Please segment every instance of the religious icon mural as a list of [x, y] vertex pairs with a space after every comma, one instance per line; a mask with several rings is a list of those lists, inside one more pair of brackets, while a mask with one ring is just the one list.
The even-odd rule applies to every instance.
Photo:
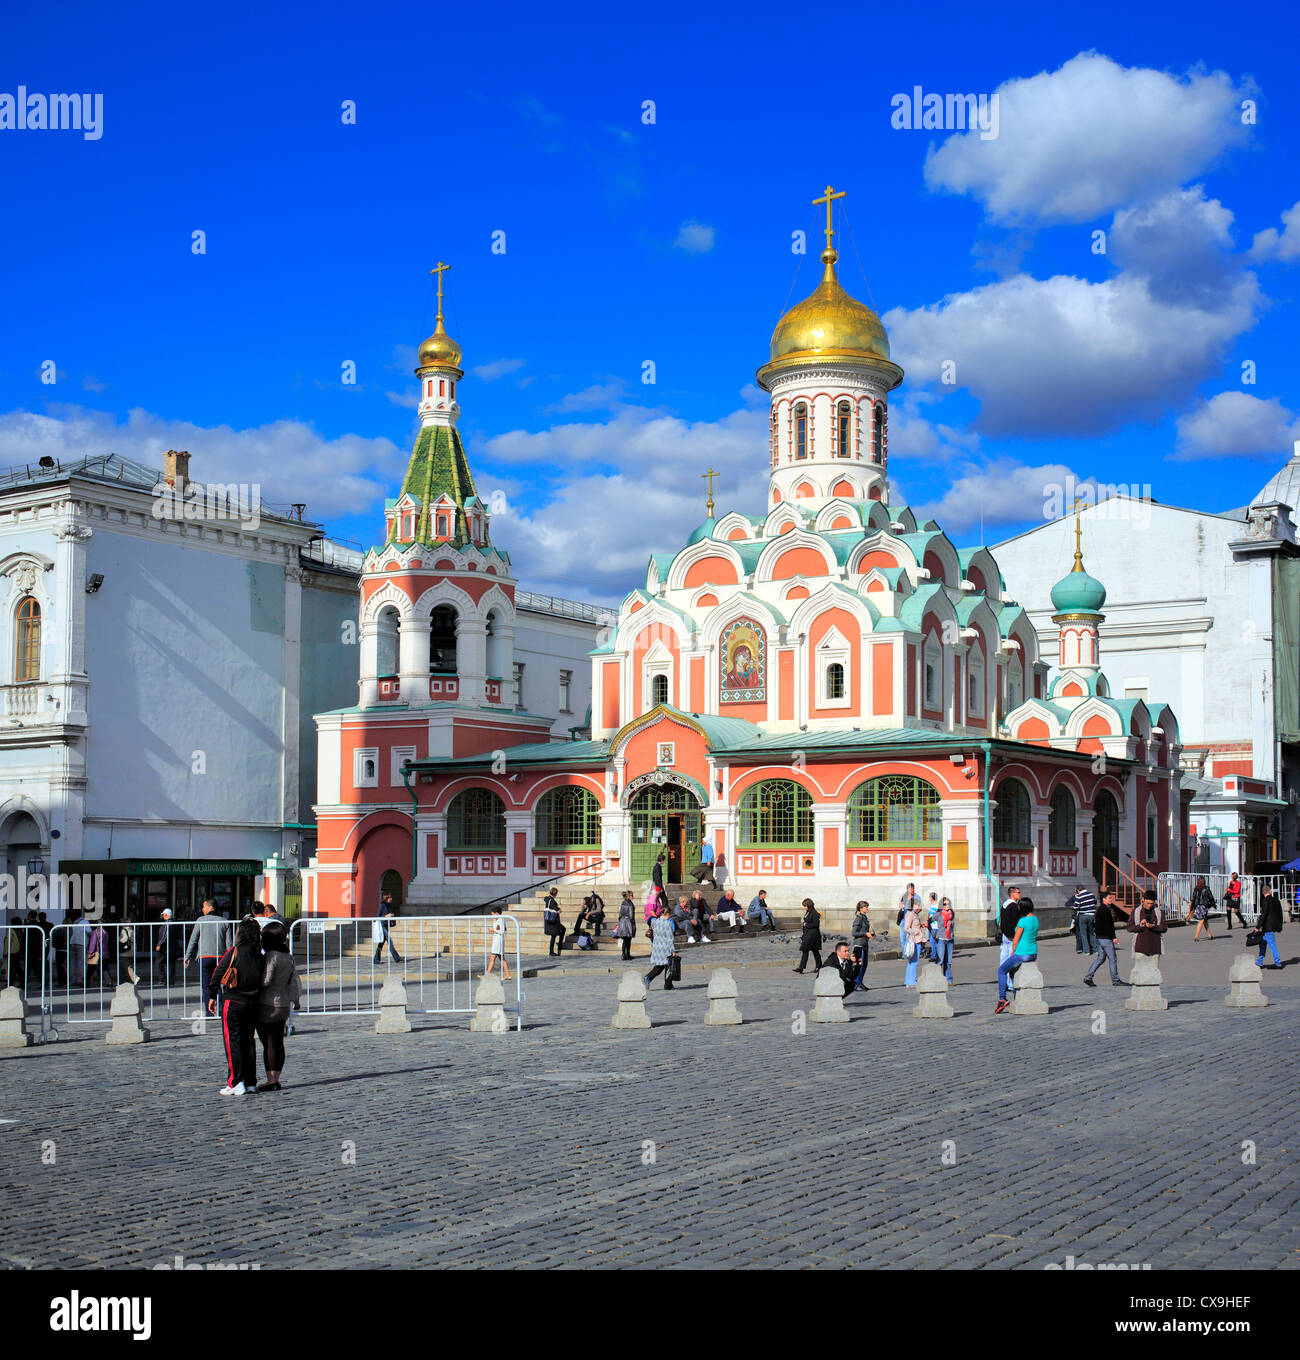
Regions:
[[721, 703], [763, 702], [766, 698], [765, 680], [766, 638], [762, 626], [753, 620], [741, 618], [729, 625], [724, 631], [720, 639]]

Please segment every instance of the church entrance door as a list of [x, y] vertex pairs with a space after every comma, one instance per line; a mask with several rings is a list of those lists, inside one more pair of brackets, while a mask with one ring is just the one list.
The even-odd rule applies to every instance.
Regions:
[[632, 882], [639, 883], [651, 879], [654, 862], [660, 853], [666, 854], [664, 883], [681, 883], [698, 860], [702, 824], [700, 807], [687, 789], [666, 785], [643, 788], [635, 795], [630, 806], [632, 838], [630, 869]]

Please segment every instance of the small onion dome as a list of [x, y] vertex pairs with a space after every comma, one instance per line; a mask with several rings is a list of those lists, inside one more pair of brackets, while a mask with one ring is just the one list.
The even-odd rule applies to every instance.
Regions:
[[690, 546], [707, 538], [711, 538], [716, 526], [716, 520], [710, 516], [698, 526], [689, 536], [686, 546]]
[[1105, 604], [1107, 593], [1103, 584], [1084, 570], [1081, 556], [1076, 554], [1075, 567], [1052, 588], [1050, 595], [1055, 610], [1060, 614], [1098, 613]]
[[441, 315], [437, 318], [434, 333], [423, 341], [419, 348], [417, 370], [428, 367], [459, 368], [462, 356], [461, 347], [447, 334]]

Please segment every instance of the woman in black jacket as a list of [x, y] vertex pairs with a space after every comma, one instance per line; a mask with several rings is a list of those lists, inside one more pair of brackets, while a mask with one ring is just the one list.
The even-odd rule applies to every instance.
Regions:
[[1259, 934], [1259, 955], [1256, 961], [1257, 966], [1265, 967], [1266, 949], [1271, 949], [1274, 962], [1271, 967], [1281, 970], [1282, 966], [1275, 935], [1283, 929], [1283, 915], [1280, 899], [1270, 889], [1263, 898], [1256, 928]]
[[809, 953], [813, 955], [816, 970], [820, 971], [822, 964], [820, 952], [822, 941], [820, 929], [820, 915], [815, 909], [813, 899], [805, 898], [802, 903], [804, 911], [801, 923], [802, 929], [800, 947], [802, 952], [799, 966], [793, 972], [804, 973]]
[[235, 944], [219, 958], [212, 978], [221, 984], [217, 1001], [209, 1001], [209, 1010], [220, 1017], [228, 1067], [228, 1082], [221, 1090], [222, 1095], [242, 1095], [256, 1088], [256, 1062], [255, 1051], [257, 1004], [262, 982], [262, 957], [259, 925], [255, 919], [246, 916], [238, 927]]
[[258, 1091], [278, 1091], [282, 1089], [280, 1080], [285, 1058], [284, 1035], [292, 1008], [299, 1001], [301, 988], [285, 927], [272, 919], [261, 929], [261, 942], [264, 952], [262, 964], [261, 986], [256, 1009], [256, 1033], [262, 1043], [266, 1081]]

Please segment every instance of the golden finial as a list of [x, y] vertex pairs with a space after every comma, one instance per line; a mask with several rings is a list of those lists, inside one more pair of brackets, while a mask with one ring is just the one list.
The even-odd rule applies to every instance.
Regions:
[[834, 250], [832, 241], [833, 233], [832, 209], [834, 200], [845, 197], [847, 191], [834, 191], [832, 186], [828, 184], [823, 197], [813, 200], [813, 205], [818, 206], [824, 203], [826, 207], [826, 225], [825, 229], [826, 243], [826, 252], [830, 254]]
[[1075, 511], [1076, 519], [1075, 529], [1076, 539], [1076, 545], [1072, 572], [1084, 572], [1084, 568], [1081, 549], [1081, 536], [1080, 507], [1086, 503], [1083, 497], [1076, 497], [1073, 507]]
[[712, 495], [712, 482], [715, 477], [719, 475], [716, 471], [711, 470], [700, 476], [708, 481], [707, 518], [714, 519], [714, 501]]
[[451, 267], [441, 261], [429, 272], [437, 276], [437, 320], [443, 320], [442, 302], [443, 298], [443, 282], [442, 273]]

